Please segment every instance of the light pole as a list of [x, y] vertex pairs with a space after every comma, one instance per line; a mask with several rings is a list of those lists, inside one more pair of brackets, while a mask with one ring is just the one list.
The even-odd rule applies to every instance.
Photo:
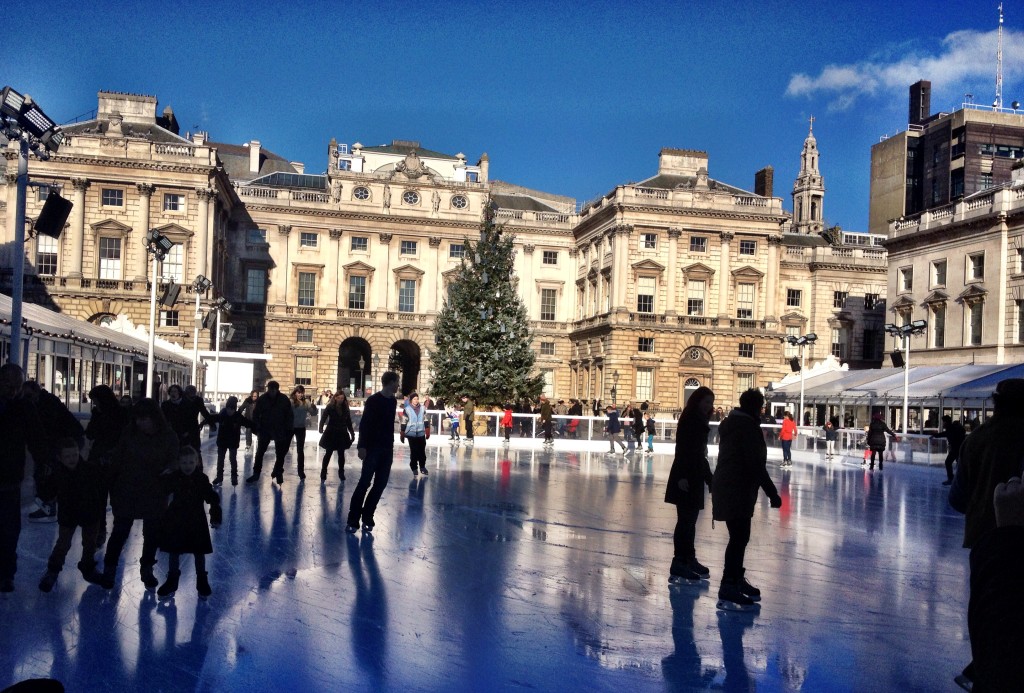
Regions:
[[374, 353], [372, 357], [373, 367], [373, 372], [371, 376], [371, 390], [376, 387], [376, 380], [380, 366], [380, 357], [378, 353]]
[[805, 358], [806, 354], [805, 347], [816, 342], [818, 338], [815, 333], [810, 333], [800, 337], [791, 335], [786, 337], [786, 341], [790, 344], [799, 347], [800, 357], [799, 367], [800, 375], [800, 396], [798, 418], [798, 425], [803, 425], [804, 415], [805, 369]]
[[613, 370], [612, 379], [613, 383], [610, 391], [612, 403], [614, 405], [617, 401], [617, 386], [619, 379], [619, 373], [617, 370]]
[[153, 389], [156, 316], [157, 297], [156, 293], [158, 278], [158, 263], [163, 260], [174, 245], [172, 241], [152, 228], [147, 233], [147, 250], [152, 256], [150, 312], [148, 343], [147, 372], [146, 380], [147, 396], [154, 397]]
[[[219, 382], [220, 378], [219, 367], [222, 334], [221, 331], [222, 324], [221, 323], [222, 311], [231, 312], [232, 306], [225, 298], [221, 297], [216, 300], [212, 305], [212, 309], [215, 313], [216, 320], [215, 363], [214, 390], [214, 402], [219, 408]], [[232, 329], [230, 324], [227, 324], [228, 330]]]
[[[904, 436], [908, 431], [909, 401], [909, 383], [910, 337], [921, 334], [926, 331], [928, 323], [924, 320], [916, 320], [900, 326], [891, 323], [884, 326], [885, 331], [894, 337], [902, 338], [905, 352], [903, 357], [904, 379], [903, 431]], [[900, 353], [896, 350], [895, 354]]]
[[359, 371], [358, 372], [358, 377], [356, 380], [357, 387], [353, 389], [356, 391], [351, 394], [354, 396], [362, 396], [362, 394], [365, 390], [365, 377], [366, 361], [364, 355], [360, 355], [358, 362]]
[[[24, 282], [24, 259], [26, 200], [28, 181], [28, 156], [30, 149], [42, 160], [48, 159], [51, 152], [56, 152], [64, 140], [64, 133], [32, 100], [30, 96], [21, 94], [9, 87], [4, 87], [0, 96], [0, 130], [9, 141], [17, 140], [19, 144], [17, 178], [15, 226], [14, 231], [12, 305], [9, 362], [24, 367], [21, 350], [22, 310]], [[71, 206], [65, 202], [65, 212], [55, 232], [59, 234]]]
[[194, 386], [198, 387], [197, 375], [199, 358], [198, 354], [199, 340], [199, 333], [202, 322], [202, 317], [200, 301], [202, 295], [212, 287], [212, 282], [202, 274], [199, 274], [192, 284], [195, 295], [194, 334], [194, 349], [192, 375], [191, 381]]

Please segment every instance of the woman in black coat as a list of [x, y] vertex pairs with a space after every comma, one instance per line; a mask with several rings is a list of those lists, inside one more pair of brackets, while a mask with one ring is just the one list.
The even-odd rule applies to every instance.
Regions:
[[709, 577], [710, 571], [696, 559], [694, 546], [697, 518], [704, 506], [705, 486], [712, 484], [712, 475], [707, 457], [707, 444], [710, 427], [708, 421], [716, 397], [710, 388], [700, 387], [691, 394], [679, 418], [676, 435], [675, 455], [669, 475], [664, 501], [676, 505], [677, 521], [673, 535], [674, 551], [670, 572], [672, 580], [695, 580]]
[[225, 454], [228, 454], [230, 463], [231, 481], [233, 486], [237, 485], [237, 452], [240, 442], [241, 428], [251, 429], [253, 423], [237, 410], [238, 398], [232, 396], [227, 399], [226, 404], [217, 417], [217, 463], [215, 479], [213, 481], [213, 486], [220, 486], [223, 482]]
[[321, 437], [319, 444], [325, 451], [322, 463], [321, 474], [321, 482], [326, 481], [329, 462], [333, 452], [338, 451], [338, 471], [340, 480], [344, 481], [345, 450], [350, 448], [355, 437], [353, 424], [347, 398], [343, 390], [334, 394], [332, 402], [325, 407], [321, 415], [319, 426]]
[[738, 408], [733, 410], [721, 424], [719, 455], [712, 483], [713, 519], [725, 522], [729, 532], [729, 540], [726, 550], [718, 608], [748, 611], [760, 597], [760, 592], [745, 579], [744, 556], [750, 538], [751, 524], [759, 489], [763, 489], [773, 508], [781, 508], [782, 500], [766, 468], [767, 448], [760, 426], [760, 412], [765, 399], [758, 389], [750, 389], [741, 394]]
[[870, 469], [874, 468], [876, 454], [878, 457], [879, 465], [879, 469], [883, 470], [883, 458], [887, 443], [887, 436], [895, 436], [896, 435], [888, 426], [884, 421], [881, 414], [875, 414], [872, 419], [868, 427], [867, 436], [867, 443], [870, 450], [871, 450]]

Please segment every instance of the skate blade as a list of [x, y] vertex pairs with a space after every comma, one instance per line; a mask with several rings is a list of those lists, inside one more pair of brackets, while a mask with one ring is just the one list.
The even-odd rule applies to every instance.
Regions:
[[699, 578], [687, 578], [679, 576], [670, 576], [668, 581], [670, 585], [674, 585], [683, 586], [687, 585], [694, 586], [701, 585], [703, 581]]
[[721, 599], [719, 599], [716, 606], [717, 609], [725, 611], [746, 612], [752, 612], [757, 610], [758, 606], [757, 604], [749, 605], [745, 605], [730, 601]]
[[968, 678], [962, 674], [958, 674], [954, 679], [954, 682], [965, 691], [971, 691], [973, 686], [973, 682]]

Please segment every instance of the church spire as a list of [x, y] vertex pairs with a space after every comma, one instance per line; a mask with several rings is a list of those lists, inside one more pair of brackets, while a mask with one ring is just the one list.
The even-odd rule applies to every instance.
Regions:
[[819, 153], [813, 131], [814, 116], [811, 116], [809, 130], [802, 149], [800, 171], [795, 181], [793, 191], [793, 231], [804, 234], [819, 233], [824, 229], [822, 207], [825, 188], [818, 166]]

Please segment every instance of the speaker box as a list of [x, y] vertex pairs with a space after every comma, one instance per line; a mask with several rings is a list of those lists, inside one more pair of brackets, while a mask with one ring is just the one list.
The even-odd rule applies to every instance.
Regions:
[[35, 232], [55, 238], [59, 237], [63, 230], [73, 206], [72, 202], [64, 198], [55, 190], [51, 189], [34, 227]]
[[903, 354], [899, 350], [895, 350], [890, 353], [890, 357], [893, 367], [900, 368], [904, 367], [905, 363]]
[[791, 372], [799, 372], [802, 370], [801, 366], [800, 359], [796, 357], [791, 357], [790, 362]]
[[168, 284], [159, 300], [159, 303], [165, 306], [172, 307], [177, 303], [181, 289], [181, 286], [173, 282]]

